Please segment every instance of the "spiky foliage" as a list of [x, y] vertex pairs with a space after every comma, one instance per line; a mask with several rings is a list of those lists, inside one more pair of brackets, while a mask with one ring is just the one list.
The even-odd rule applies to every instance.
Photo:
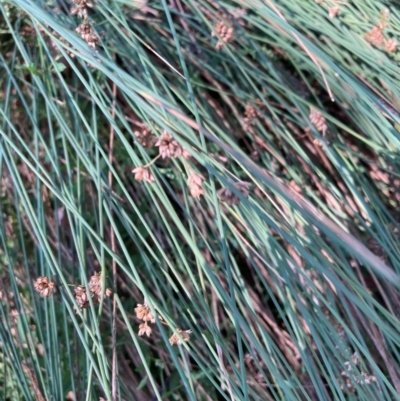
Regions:
[[162, 400], [256, 400], [395, 399], [400, 390], [399, 365], [399, 203], [398, 60], [397, 47], [399, 16], [375, 2], [293, 1], [166, 1], [116, 2], [4, 0], [0, 2], [1, 134], [0, 152], [1, 198], [0, 326], [2, 399], [73, 400]]

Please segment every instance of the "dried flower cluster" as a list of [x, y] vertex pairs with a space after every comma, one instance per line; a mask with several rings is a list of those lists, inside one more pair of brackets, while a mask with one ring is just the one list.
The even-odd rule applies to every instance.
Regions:
[[88, 45], [94, 49], [96, 48], [96, 44], [98, 41], [98, 37], [96, 33], [92, 28], [91, 24], [86, 20], [76, 28], [76, 32], [80, 35], [83, 40], [87, 42]]
[[155, 178], [153, 174], [151, 172], [149, 168], [149, 167], [144, 166], [140, 166], [132, 170], [132, 174], [133, 172], [135, 174], [134, 178], [138, 181], [144, 181], [150, 183], [151, 183], [155, 182]]
[[[231, 189], [225, 187], [220, 189], [217, 193], [219, 197], [221, 202], [225, 202], [226, 203], [230, 206], [238, 205], [240, 202], [240, 198], [235, 195], [231, 190]], [[240, 181], [232, 185], [236, 190], [240, 192], [243, 196], [247, 198], [249, 194], [249, 191], [251, 183], [242, 181]]]
[[134, 132], [134, 134], [136, 137], [139, 143], [145, 148], [149, 148], [154, 147], [157, 142], [157, 138], [153, 133], [151, 129], [146, 125], [142, 123], [142, 129]]
[[36, 291], [40, 293], [40, 296], [48, 298], [52, 295], [55, 289], [55, 283], [50, 281], [47, 277], [43, 276], [41, 276], [34, 281], [34, 287]]
[[395, 39], [391, 38], [385, 41], [385, 50], [389, 52], [394, 53], [397, 51], [398, 42]]
[[357, 353], [354, 353], [351, 358], [351, 362], [349, 361], [344, 363], [346, 369], [343, 371], [341, 373], [345, 381], [345, 386], [341, 385], [342, 389], [354, 390], [354, 382], [360, 385], [369, 385], [377, 381], [376, 377], [365, 372], [358, 374], [352, 372], [354, 365], [358, 365], [360, 361]]
[[225, 22], [221, 21], [216, 24], [216, 25], [213, 32], [212, 31], [212, 36], [218, 36], [218, 41], [216, 45], [216, 49], [219, 50], [227, 43], [228, 43], [232, 40], [234, 31], [233, 27], [228, 25]]
[[134, 310], [136, 314], [136, 317], [140, 320], [144, 322], [139, 325], [139, 330], [138, 335], [141, 336], [145, 335], [149, 337], [151, 335], [152, 331], [152, 330], [148, 323], [155, 323], [155, 318], [151, 311], [149, 307], [146, 303], [142, 304], [138, 304], [136, 308]]
[[175, 158], [182, 157], [186, 159], [190, 158], [190, 153], [183, 148], [171, 135], [164, 131], [161, 136], [155, 144], [159, 149], [159, 153], [162, 159], [169, 158]]
[[332, 19], [336, 17], [340, 10], [340, 7], [338, 6], [334, 6], [329, 8], [329, 18]]
[[[143, 322], [139, 326], [138, 336], [145, 336], [150, 337], [152, 333], [152, 329], [149, 323], [155, 323], [155, 318], [150, 309], [148, 305], [145, 303], [143, 304], [138, 304], [134, 311], [135, 311], [136, 317]], [[190, 337], [191, 330], [183, 331], [177, 328], [176, 333], [174, 333], [169, 340], [171, 345], [181, 344], [182, 340], [186, 342], [189, 341]], [[162, 321], [163, 324], [167, 324], [166, 323]], [[161, 316], [158, 317], [162, 320]]]
[[365, 38], [368, 42], [374, 46], [379, 47], [383, 45], [385, 40], [384, 33], [383, 35], [382, 28], [379, 26], [374, 26], [371, 31], [369, 31], [366, 35], [365, 33]]
[[204, 179], [203, 175], [197, 174], [192, 172], [189, 177], [187, 181], [190, 191], [191, 195], [195, 198], [197, 198], [204, 194], [204, 190], [202, 186]]
[[87, 309], [90, 305], [86, 289], [84, 286], [76, 286], [74, 289], [75, 300], [76, 300], [78, 307], [80, 310]]
[[245, 116], [242, 121], [243, 123], [243, 127], [245, 131], [251, 131], [251, 127], [255, 124], [255, 120], [258, 114], [255, 108], [249, 103], [247, 103], [245, 109]]
[[176, 329], [176, 332], [178, 333], [174, 333], [170, 338], [169, 341], [171, 345], [175, 345], [182, 344], [182, 340], [184, 342], [188, 342], [190, 339], [190, 335], [192, 332], [192, 330], [186, 330], [184, 331], [180, 329]]
[[325, 118], [320, 112], [313, 108], [310, 108], [310, 113], [309, 115], [310, 121], [318, 131], [325, 135], [327, 130], [327, 126]]
[[[131, 171], [135, 174], [134, 178], [138, 181], [144, 181], [150, 183], [155, 182], [155, 178], [148, 167], [159, 157], [163, 159], [170, 158], [177, 158], [182, 157], [186, 159], [190, 158], [190, 153], [177, 142], [170, 134], [164, 131], [158, 140], [149, 128], [143, 125], [143, 129], [134, 133], [138, 140], [142, 145], [144, 147], [158, 147], [159, 151], [159, 155], [154, 160], [145, 166], [139, 166]], [[197, 197], [204, 193], [201, 187], [201, 182], [199, 185], [199, 178], [189, 177], [188, 181], [191, 188], [191, 194]]]
[[383, 47], [388, 52], [393, 53], [397, 51], [398, 43], [395, 39], [392, 38], [386, 39], [383, 30], [386, 26], [386, 22], [382, 20], [377, 26], [375, 26], [368, 32], [364, 36], [365, 40], [375, 47]]
[[90, 24], [88, 14], [88, 9], [93, 7], [92, 3], [88, 0], [71, 0], [76, 5], [71, 10], [71, 15], [77, 15], [84, 20], [82, 22], [76, 29], [76, 31], [88, 45], [94, 49], [96, 48], [96, 45], [99, 39], [97, 34], [92, 28], [91, 22]]
[[[85, 287], [80, 285], [74, 287], [75, 299], [80, 310], [89, 308], [90, 304], [89, 297], [90, 297], [95, 305], [99, 304], [103, 288], [102, 286], [101, 273], [96, 271], [90, 279], [88, 284], [90, 295], [88, 295]], [[112, 294], [112, 290], [109, 288], [105, 288], [105, 296], [109, 298]]]
[[72, 1], [75, 5], [75, 7], [71, 8], [71, 14], [73, 15], [77, 15], [83, 19], [86, 20], [88, 17], [88, 8], [92, 8], [93, 6], [91, 2], [87, 0], [72, 0]]

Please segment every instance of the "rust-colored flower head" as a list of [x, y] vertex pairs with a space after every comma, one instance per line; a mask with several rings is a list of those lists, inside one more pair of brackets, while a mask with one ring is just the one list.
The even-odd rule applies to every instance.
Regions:
[[150, 309], [146, 303], [144, 304], [138, 304], [136, 308], [134, 309], [136, 314], [136, 317], [140, 320], [147, 322], [155, 323], [155, 319]]
[[157, 137], [153, 134], [150, 128], [144, 124], [141, 130], [139, 131], [135, 131], [134, 134], [136, 137], [139, 143], [145, 148], [149, 148], [154, 147], [157, 141]]
[[145, 335], [149, 338], [152, 332], [152, 331], [151, 327], [146, 323], [148, 322], [144, 322], [139, 325], [139, 330], [138, 335], [141, 336]]
[[231, 41], [232, 41], [234, 31], [233, 27], [229, 26], [225, 23], [226, 22], [221, 21], [216, 24], [216, 25], [213, 32], [212, 31], [212, 36], [219, 36], [219, 39], [216, 45], [216, 49], [218, 50], [222, 48], [225, 44]]
[[151, 172], [149, 168], [149, 167], [144, 166], [140, 166], [132, 170], [132, 174], [133, 172], [135, 174], [134, 178], [138, 181], [144, 181], [149, 183], [153, 183], [155, 181], [155, 177], [154, 176]]
[[[217, 193], [219, 197], [221, 202], [225, 202], [226, 203], [230, 206], [238, 205], [240, 202], [240, 198], [235, 195], [231, 189], [225, 187], [220, 189]], [[243, 196], [247, 198], [249, 194], [249, 189], [251, 184], [252, 183], [241, 181], [234, 184], [233, 185]]]
[[182, 157], [187, 158], [191, 155], [174, 139], [171, 135], [164, 131], [156, 143], [155, 146], [159, 147], [159, 153], [163, 159], [168, 158], [175, 158]]
[[322, 132], [323, 136], [325, 134], [327, 130], [327, 126], [325, 118], [320, 112], [313, 108], [310, 108], [310, 116], [309, 114], [310, 122], [316, 127], [317, 131]]
[[36, 291], [40, 293], [40, 296], [45, 297], [50, 297], [53, 293], [55, 289], [55, 284], [54, 282], [50, 282], [48, 278], [44, 276], [40, 276], [35, 282], [34, 280], [34, 287]]
[[[90, 279], [88, 284], [90, 292], [95, 301], [100, 301], [101, 297], [102, 290], [102, 286], [101, 273], [99, 272], [95, 272], [93, 276]], [[107, 297], [111, 296], [112, 292], [111, 288], [106, 288], [105, 292], [105, 296]]]
[[192, 172], [188, 178], [187, 182], [190, 189], [190, 192], [193, 197], [197, 198], [204, 194], [204, 190], [202, 187], [202, 183], [203, 185], [204, 178], [202, 175], [198, 174]]
[[86, 288], [82, 286], [76, 286], [74, 289], [75, 299], [77, 303], [80, 310], [86, 309], [89, 308], [90, 305], [88, 296], [86, 290]]
[[169, 341], [171, 345], [173, 345], [182, 344], [182, 340], [187, 343], [190, 339], [190, 335], [192, 332], [192, 330], [187, 330], [183, 331], [180, 329], [176, 329], [177, 333], [179, 333], [179, 335], [175, 333], [170, 337]]

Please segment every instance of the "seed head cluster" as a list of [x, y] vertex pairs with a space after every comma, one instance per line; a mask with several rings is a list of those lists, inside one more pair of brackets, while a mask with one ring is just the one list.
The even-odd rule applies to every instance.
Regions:
[[[146, 303], [136, 305], [138, 306], [134, 309], [137, 319], [143, 322], [139, 324], [138, 335], [150, 337], [153, 331], [149, 323], [155, 323], [155, 318], [149, 307]], [[169, 341], [171, 345], [182, 344], [182, 341], [186, 342], [190, 340], [190, 336], [191, 330], [187, 330], [183, 331], [178, 328], [175, 333], [170, 337]], [[159, 316], [162, 324], [166, 325], [167, 323]]]
[[328, 127], [327, 126], [325, 117], [318, 111], [314, 108], [310, 108], [310, 113], [309, 115], [310, 121], [319, 132], [323, 132], [322, 133], [324, 136], [326, 132]]
[[165, 131], [158, 140], [155, 145], [159, 148], [159, 153], [162, 159], [169, 158], [177, 158], [182, 157], [188, 159], [191, 155], [175, 140], [174, 140], [172, 136]]
[[186, 330], [184, 331], [180, 329], [177, 329], [175, 333], [170, 337], [169, 341], [171, 345], [178, 345], [183, 343], [184, 342], [188, 342], [190, 339], [190, 335], [192, 332], [192, 330]]
[[203, 175], [197, 174], [192, 172], [189, 177], [187, 182], [190, 190], [191, 195], [195, 198], [199, 198], [200, 196], [204, 194], [204, 190], [202, 186], [204, 179]]
[[252, 130], [252, 126], [255, 124], [255, 120], [258, 114], [256, 109], [249, 103], [247, 103], [245, 109], [245, 116], [242, 120], [243, 124], [243, 127], [245, 131], [250, 131]]
[[71, 15], [78, 15], [83, 20], [81, 24], [76, 28], [76, 31], [87, 44], [94, 49], [96, 48], [96, 45], [99, 39], [95, 31], [93, 30], [92, 25], [89, 20], [88, 9], [93, 7], [92, 3], [88, 0], [72, 0], [72, 1], [76, 7], [71, 8]]
[[138, 335], [141, 336], [145, 335], [148, 337], [150, 337], [152, 333], [152, 329], [149, 325], [148, 323], [155, 323], [155, 318], [151, 311], [149, 307], [146, 303], [142, 304], [138, 304], [134, 311], [135, 311], [136, 317], [140, 320], [144, 322], [139, 325], [139, 330]]
[[155, 182], [155, 178], [153, 174], [151, 172], [149, 167], [144, 166], [140, 166], [132, 170], [132, 173], [136, 174], [134, 176], [135, 180], [140, 181], [144, 181], [150, 183], [151, 183]]
[[134, 134], [136, 137], [139, 143], [145, 148], [149, 148], [154, 147], [157, 141], [157, 137], [155, 136], [149, 127], [144, 124], [142, 124], [142, 129], [140, 130], [135, 131]]
[[37, 278], [34, 282], [34, 287], [37, 292], [39, 292], [40, 296], [47, 298], [51, 296], [55, 290], [55, 283], [50, 281], [49, 281], [48, 277], [42, 276]]
[[76, 28], [76, 32], [80, 35], [83, 40], [87, 42], [88, 45], [94, 49], [96, 48], [96, 45], [99, 39], [96, 33], [92, 28], [91, 24], [86, 20]]
[[384, 36], [383, 30], [386, 25], [385, 21], [381, 21], [378, 25], [373, 27], [371, 30], [364, 35], [365, 40], [374, 46], [380, 48], [384, 48], [388, 52], [393, 53], [397, 52], [398, 42], [393, 38], [386, 39], [385, 34]]
[[216, 45], [216, 49], [219, 50], [224, 47], [225, 44], [233, 40], [234, 28], [228, 25], [223, 21], [221, 21], [216, 24], [213, 33], [212, 31], [212, 36], [218, 36], [218, 41]]
[[[227, 203], [230, 206], [237, 206], [240, 202], [240, 198], [237, 196], [235, 194], [230, 188], [224, 187], [217, 192], [217, 193], [221, 202]], [[251, 185], [251, 183], [242, 181], [240, 181], [232, 185], [238, 191], [245, 197], [247, 198], [249, 194], [249, 190]]]
[[[75, 286], [74, 291], [75, 299], [80, 310], [89, 308], [90, 304], [89, 298], [91, 298], [94, 305], [96, 305], [100, 303], [103, 288], [102, 285], [101, 273], [96, 271], [90, 279], [88, 284], [89, 290], [89, 295], [87, 292], [86, 287], [81, 285]], [[112, 295], [112, 291], [110, 288], [106, 288], [104, 294], [106, 297], [110, 297]]]

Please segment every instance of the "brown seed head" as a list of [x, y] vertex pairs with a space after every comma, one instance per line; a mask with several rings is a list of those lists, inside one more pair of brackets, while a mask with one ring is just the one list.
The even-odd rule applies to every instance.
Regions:
[[[238, 205], [240, 202], [240, 198], [235, 195], [229, 188], [221, 188], [217, 193], [219, 197], [221, 202], [225, 202], [226, 203], [230, 206]], [[242, 181], [241, 181], [234, 184], [233, 185], [243, 196], [247, 198], [249, 194], [249, 190], [251, 183]]]
[[329, 10], [329, 18], [331, 19], [335, 18], [338, 13], [339, 13], [340, 9], [340, 7], [338, 6], [333, 6], [335, 7], [330, 7]]
[[97, 43], [99, 39], [95, 32], [87, 21], [86, 18], [83, 23], [76, 28], [76, 32], [81, 35], [81, 38], [85, 41], [86, 41], [88, 45], [94, 49], [96, 48], [96, 43]]
[[323, 136], [325, 134], [327, 130], [327, 126], [325, 118], [320, 112], [313, 108], [310, 108], [310, 113], [309, 115], [310, 121], [315, 127], [318, 131], [322, 132]]
[[202, 187], [202, 183], [203, 185], [204, 178], [202, 175], [198, 174], [192, 172], [189, 177], [187, 181], [189, 188], [190, 188], [190, 192], [193, 197], [197, 198], [204, 194], [204, 190]]
[[398, 42], [395, 39], [391, 38], [392, 39], [388, 39], [385, 44], [385, 50], [393, 53], [397, 51]]
[[140, 336], [147, 335], [145, 336], [150, 337], [152, 330], [150, 326], [149, 326], [146, 321], [145, 323], [141, 323], [139, 326], [139, 330], [138, 335]]
[[53, 293], [55, 289], [55, 284], [54, 282], [50, 282], [48, 278], [44, 276], [40, 276], [35, 282], [34, 280], [34, 287], [36, 291], [40, 293], [40, 296], [45, 297], [50, 297]]
[[175, 333], [170, 337], [169, 341], [171, 345], [182, 344], [182, 340], [187, 343], [190, 339], [190, 335], [192, 332], [192, 330], [189, 330], [183, 331], [179, 329], [176, 329], [177, 333], [179, 333], [179, 335]]
[[90, 305], [88, 297], [86, 290], [86, 288], [82, 286], [76, 286], [74, 289], [75, 299], [77, 303], [80, 310], [86, 309], [89, 308]]
[[155, 145], [155, 146], [159, 147], [159, 153], [163, 159], [166, 158], [173, 158], [182, 157], [187, 158], [191, 155], [187, 151], [182, 148], [176, 140], [174, 140], [172, 136], [165, 131], [158, 140]]
[[132, 170], [132, 174], [133, 172], [135, 175], [135, 180], [140, 181], [144, 181], [149, 183], [153, 183], [155, 180], [155, 178], [148, 167], [142, 166], [140, 166]]
[[92, 3], [88, 0], [72, 0], [72, 1], [75, 5], [75, 7], [71, 8], [71, 15], [77, 15], [83, 19], [87, 19], [88, 17], [88, 8], [92, 8], [93, 7]]
[[212, 31], [212, 36], [219, 36], [219, 39], [216, 45], [217, 50], [221, 49], [224, 45], [232, 40], [234, 31], [233, 27], [231, 27], [225, 24], [225, 22], [221, 21], [216, 24], [216, 25], [213, 32]]
[[139, 143], [145, 148], [147, 148], [154, 147], [157, 141], [157, 137], [153, 134], [150, 128], [143, 124], [143, 128], [139, 131], [135, 131], [134, 134], [136, 137]]
[[[99, 272], [95, 272], [93, 276], [90, 279], [88, 284], [90, 292], [92, 296], [95, 301], [100, 301], [102, 292], [102, 286], [101, 273]], [[105, 291], [105, 296], [108, 297], [112, 294], [112, 290], [108, 287]]]
[[256, 118], [257, 116], [257, 112], [255, 108], [249, 103], [247, 103], [245, 109], [245, 114], [247, 118], [252, 119]]
[[147, 304], [138, 304], [136, 308], [134, 310], [138, 319], [144, 321], [144, 322], [148, 322], [155, 323], [155, 319], [150, 309]]

